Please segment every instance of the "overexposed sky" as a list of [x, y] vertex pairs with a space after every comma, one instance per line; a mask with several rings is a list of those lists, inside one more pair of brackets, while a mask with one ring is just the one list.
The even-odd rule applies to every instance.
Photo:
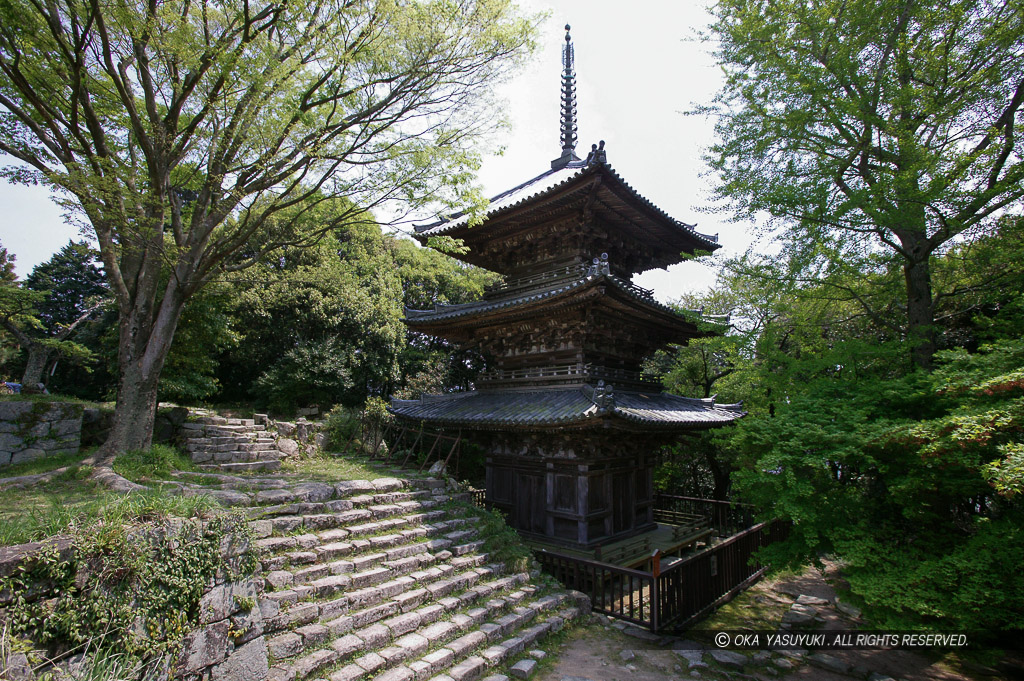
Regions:
[[[486, 157], [479, 178], [487, 194], [492, 196], [543, 172], [560, 153], [559, 125], [560, 55], [566, 22], [571, 24], [576, 58], [579, 137], [577, 155], [584, 158], [591, 144], [605, 139], [609, 163], [633, 188], [673, 216], [708, 234], [718, 233], [725, 252], [742, 252], [749, 245], [748, 226], [730, 223], [722, 216], [705, 212], [712, 177], [704, 177], [701, 149], [712, 141], [714, 122], [681, 115], [694, 103], [708, 103], [720, 85], [721, 73], [696, 33], [710, 20], [701, 0], [519, 0], [525, 10], [549, 12], [536, 57], [513, 81], [502, 88], [511, 126], [494, 141], [504, 147], [503, 155]], [[35, 264], [46, 260], [71, 238], [79, 238], [77, 227], [66, 224], [44, 189], [0, 184], [0, 240], [17, 258], [17, 273], [23, 278]], [[639, 285], [654, 289], [658, 299], [671, 300], [687, 290], [708, 287], [715, 273], [696, 263], [684, 263], [668, 269], [650, 272], [635, 278]]]

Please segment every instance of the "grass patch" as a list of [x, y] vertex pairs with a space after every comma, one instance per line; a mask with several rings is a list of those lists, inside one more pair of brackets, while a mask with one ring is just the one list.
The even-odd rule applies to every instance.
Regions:
[[501, 513], [481, 508], [471, 503], [462, 501], [453, 501], [450, 508], [464, 509], [463, 515], [480, 518], [481, 522], [478, 531], [480, 539], [484, 539], [484, 550], [488, 555], [490, 561], [504, 563], [508, 572], [522, 572], [527, 570], [532, 556], [530, 549], [524, 544], [518, 533], [507, 524], [504, 517]]
[[343, 456], [335, 456], [327, 454], [320, 454], [305, 458], [293, 458], [283, 461], [281, 471], [299, 475], [309, 480], [328, 482], [350, 480], [371, 480], [381, 477], [382, 473], [375, 465], [365, 461], [361, 461]]
[[46, 473], [56, 469], [77, 464], [91, 452], [81, 452], [49, 456], [34, 460], [13, 464], [0, 468], [0, 478], [7, 478]]
[[12, 394], [0, 393], [0, 401], [9, 402], [30, 402], [59, 403], [74, 403], [83, 405], [84, 407], [99, 408], [101, 404], [93, 401], [67, 395], [57, 394], [49, 394], [27, 393], [22, 393]]
[[189, 497], [175, 496], [156, 490], [125, 495], [109, 491], [88, 478], [92, 470], [88, 467], [73, 467], [45, 484], [18, 489], [11, 489], [0, 492], [0, 545], [21, 544], [75, 531], [83, 527], [99, 522], [108, 526], [160, 520], [172, 517], [211, 517], [220, 506], [207, 496]]
[[157, 444], [152, 446], [150, 450], [135, 450], [117, 456], [113, 463], [112, 467], [115, 472], [129, 480], [136, 482], [147, 480], [157, 480], [170, 478], [172, 471], [190, 471], [196, 469], [191, 461], [183, 454], [173, 447], [166, 445]]

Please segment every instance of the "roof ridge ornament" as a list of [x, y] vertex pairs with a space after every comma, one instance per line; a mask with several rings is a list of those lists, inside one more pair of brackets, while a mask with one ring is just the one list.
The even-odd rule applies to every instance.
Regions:
[[561, 132], [562, 152], [560, 156], [551, 162], [551, 169], [560, 169], [565, 167], [571, 162], [580, 160], [574, 152], [577, 140], [576, 103], [576, 90], [574, 64], [574, 49], [570, 34], [570, 25], [566, 24], [565, 44], [562, 49], [562, 65], [563, 63], [561, 102]]
[[605, 148], [605, 141], [601, 139], [600, 145], [592, 144], [592, 148], [587, 157], [585, 162], [587, 166], [595, 163], [600, 164], [606, 164], [607, 160]]

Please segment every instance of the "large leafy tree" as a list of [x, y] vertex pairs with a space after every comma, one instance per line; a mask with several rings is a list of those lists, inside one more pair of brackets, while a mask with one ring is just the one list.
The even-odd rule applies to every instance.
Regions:
[[96, 265], [96, 254], [84, 243], [70, 242], [48, 261], [37, 265], [24, 282], [16, 282], [13, 277], [4, 279], [0, 291], [0, 324], [16, 341], [26, 354], [21, 381], [29, 390], [43, 382], [45, 370], [62, 357], [77, 363], [87, 362], [93, 358], [92, 352], [85, 346], [71, 339], [86, 321], [95, 315], [104, 304], [107, 294], [102, 272]]
[[[1024, 190], [1024, 161], [1017, 129], [1024, 100], [1024, 14], [1015, 0], [758, 0], [724, 0], [716, 4], [712, 35], [718, 42], [717, 55], [726, 72], [726, 83], [714, 104], [701, 110], [718, 116], [716, 130], [720, 141], [709, 149], [708, 160], [722, 178], [717, 194], [743, 217], [765, 211], [778, 220], [792, 248], [806, 250], [807, 266], [830, 275], [829, 285], [844, 286], [861, 271], [883, 272], [891, 261], [902, 275], [903, 311], [895, 321], [911, 345], [914, 364], [929, 368], [935, 348], [935, 305], [931, 267], [937, 253], [1001, 212], [1019, 209]], [[857, 300], [870, 309], [869, 298]]]
[[[434, 250], [417, 247], [411, 240], [394, 238], [390, 243], [397, 274], [401, 280], [404, 306], [410, 309], [430, 309], [436, 304], [455, 304], [472, 302], [480, 299], [488, 285], [496, 283], [501, 277], [492, 272], [463, 263]], [[407, 335], [407, 344], [400, 358], [401, 370], [401, 384], [396, 394], [403, 397], [417, 397], [423, 393], [438, 393], [456, 388], [469, 389], [477, 375], [485, 368], [486, 360], [478, 351], [458, 347], [444, 339], [409, 331]]]
[[[8, 180], [45, 183], [59, 190], [95, 234], [119, 317], [117, 408], [111, 434], [99, 458], [150, 444], [159, 377], [185, 302], [211, 280], [254, 263], [284, 244], [300, 244], [392, 199], [414, 208], [427, 200], [464, 201], [476, 158], [472, 149], [497, 108], [486, 106], [489, 89], [531, 46], [534, 25], [507, 0], [396, 2], [385, 0], [315, 0], [116, 2], [2, 0], [0, 16], [0, 150], [19, 162], [4, 169]], [[349, 211], [335, 211], [319, 231], [297, 231], [283, 215], [297, 216], [336, 195], [350, 198]]]
[[277, 259], [248, 269], [233, 282], [233, 324], [239, 336], [237, 347], [221, 359], [220, 374], [225, 396], [231, 399], [250, 399], [284, 413], [309, 404], [354, 406], [363, 403], [369, 394], [388, 394], [398, 372], [398, 358], [406, 336], [401, 322], [401, 287], [381, 228], [362, 220], [335, 230], [314, 247], [285, 249]]
[[[937, 351], [932, 373], [915, 371], [903, 360], [903, 341], [876, 315], [867, 314], [856, 299], [869, 297], [878, 310], [899, 299], [902, 291], [887, 271], [860, 273], [833, 272], [830, 279], [811, 280], [800, 264], [777, 255], [759, 260], [752, 256], [730, 261], [709, 300], [734, 300], [734, 337], [740, 350], [723, 365], [732, 371], [713, 383], [731, 400], [743, 396], [749, 415], [732, 428], [718, 430], [710, 443], [733, 464], [732, 492], [763, 509], [765, 516], [793, 521], [790, 539], [771, 548], [770, 562], [800, 564], [831, 554], [843, 559], [844, 576], [875, 626], [914, 627], [923, 625], [979, 630], [1023, 630], [1019, 606], [1024, 592], [1019, 566], [1024, 552], [1021, 495], [1024, 485], [1022, 345], [1020, 220], [1004, 219], [989, 226], [987, 233], [935, 257], [936, 284], [951, 295], [940, 298], [935, 321], [944, 344], [959, 342], [968, 347]], [[693, 371], [694, 357], [683, 347], [666, 379], [699, 392], [703, 371]]]

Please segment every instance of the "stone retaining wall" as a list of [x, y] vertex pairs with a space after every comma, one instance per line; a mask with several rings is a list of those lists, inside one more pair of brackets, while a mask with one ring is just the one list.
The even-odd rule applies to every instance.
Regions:
[[0, 401], [0, 466], [4, 466], [61, 454], [75, 453], [79, 450], [81, 438], [83, 406], [75, 403], [20, 401]]
[[[184, 681], [265, 681], [268, 673], [267, 647], [264, 637], [263, 615], [258, 604], [260, 577], [256, 576], [232, 583], [219, 574], [213, 585], [208, 588], [200, 600], [198, 627], [186, 634], [176, 658], [167, 662], [169, 678]], [[0, 547], [0, 578], [12, 576], [24, 565], [30, 564], [41, 551], [56, 550], [63, 560], [72, 560], [74, 550], [70, 538], [56, 537], [44, 541], [12, 546]], [[36, 678], [26, 654], [13, 654], [6, 658], [0, 655], [0, 679], [31, 681]], [[221, 554], [230, 561], [250, 549], [248, 541], [225, 540], [221, 546]], [[0, 593], [0, 630], [5, 630], [8, 611], [16, 598], [9, 590]], [[29, 600], [53, 598], [52, 587], [41, 584], [27, 592]], [[63, 667], [74, 662], [70, 659], [57, 666]], [[171, 521], [167, 529], [182, 521]]]

